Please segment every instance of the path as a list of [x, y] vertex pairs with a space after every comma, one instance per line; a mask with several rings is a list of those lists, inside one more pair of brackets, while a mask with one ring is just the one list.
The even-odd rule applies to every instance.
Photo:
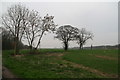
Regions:
[[81, 64], [77, 64], [69, 61], [63, 60], [63, 61], [68, 63], [72, 65], [72, 66], [76, 68], [80, 68], [91, 72], [104, 77], [109, 78], [117, 78], [118, 76], [119, 75], [109, 74], [98, 70], [88, 67], [84, 66]]
[[17, 78], [10, 70], [3, 66], [2, 67], [2, 74], [4, 78]]
[[109, 60], [118, 60], [118, 58], [108, 56], [98, 55], [94, 55], [88, 54], [91, 56], [95, 56], [95, 57], [104, 59]]

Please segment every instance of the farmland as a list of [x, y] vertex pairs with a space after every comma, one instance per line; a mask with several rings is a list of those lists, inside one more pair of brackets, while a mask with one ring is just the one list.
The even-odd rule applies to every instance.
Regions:
[[2, 56], [3, 54], [3, 66], [7, 67], [10, 71], [18, 77], [21, 78], [113, 78], [118, 77], [118, 50], [97, 50], [71, 50], [65, 51], [61, 49], [42, 49], [38, 50], [39, 54], [28, 54], [28, 50], [22, 50], [19, 52], [23, 55], [19, 56], [12, 56], [12, 55], [14, 51], [12, 50], [4, 50]]

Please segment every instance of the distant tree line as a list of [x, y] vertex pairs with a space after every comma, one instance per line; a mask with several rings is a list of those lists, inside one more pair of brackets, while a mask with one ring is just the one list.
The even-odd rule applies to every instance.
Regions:
[[62, 41], [64, 45], [64, 49], [67, 50], [68, 50], [69, 41], [73, 41], [73, 40], [77, 42], [80, 47], [81, 50], [84, 44], [85, 44], [88, 39], [92, 39], [93, 35], [93, 34], [87, 31], [86, 30], [85, 28], [79, 29], [70, 25], [65, 25], [61, 26], [58, 28], [55, 27], [59, 25], [56, 25], [53, 20], [54, 18], [54, 16], [50, 16], [47, 14], [46, 16], [42, 17], [40, 16], [38, 12], [34, 10], [30, 10], [22, 5], [23, 4], [19, 4], [17, 5], [12, 5], [2, 17], [2, 26], [3, 24], [2, 39], [3, 39], [2, 42], [3, 46], [2, 44], [3, 49], [13, 49], [13, 47], [15, 51], [14, 52], [15, 55], [18, 54], [20, 49], [26, 47], [27, 49], [27, 46], [24, 46], [22, 42], [22, 40], [27, 40], [27, 41], [29, 45], [30, 53], [35, 53], [35, 52], [38, 48], [41, 42], [41, 40], [43, 36], [46, 32], [55, 32], [56, 34], [55, 38], [57, 38]]
[[[7, 50], [14, 49], [14, 44], [15, 46], [14, 41], [14, 37], [9, 33], [11, 32], [9, 32], [4, 29], [2, 29], [2, 32], [0, 34], [2, 38], [2, 50]], [[19, 48], [22, 49], [27, 49], [28, 47], [28, 46], [23, 44], [23, 43], [19, 41]]]
[[[93, 49], [118, 49], [119, 48], [119, 44], [117, 45], [105, 45], [97, 46], [93, 46]], [[90, 47], [84, 47], [84, 49], [90, 49]]]

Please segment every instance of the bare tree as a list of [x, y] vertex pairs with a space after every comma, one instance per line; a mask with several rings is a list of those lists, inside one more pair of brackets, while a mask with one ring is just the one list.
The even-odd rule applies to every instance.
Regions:
[[15, 48], [14, 46], [15, 50], [14, 54], [19, 54], [19, 40], [20, 42], [22, 38], [24, 33], [25, 28], [27, 24], [26, 23], [26, 16], [28, 15], [29, 11], [28, 9], [20, 4], [16, 5], [14, 5], [9, 8], [8, 9], [6, 13], [6, 15], [5, 13], [2, 17], [2, 23], [5, 28], [9, 31], [10, 31], [10, 32], [14, 37], [14, 42]]
[[[33, 51], [34, 50], [33, 46], [34, 46], [36, 50], [40, 44], [42, 38], [44, 33], [46, 32], [50, 32], [53, 31], [51, 32], [55, 31], [55, 28], [57, 25], [56, 26], [53, 20], [54, 17], [53, 16], [49, 16], [48, 14], [42, 19], [39, 15], [37, 11], [32, 10], [29, 14], [28, 17], [27, 21], [28, 19], [28, 24], [25, 30], [25, 34], [26, 32], [25, 36], [27, 39], [30, 47], [30, 51]], [[36, 43], [38, 44], [35, 44]]]
[[47, 14], [48, 15], [44, 16], [43, 20], [42, 18], [41, 26], [39, 30], [39, 35], [40, 33], [39, 39], [35, 48], [36, 50], [40, 44], [42, 37], [45, 32], [52, 32], [50, 31], [54, 32], [57, 25], [56, 26], [53, 20], [54, 16], [50, 16]]
[[28, 43], [30, 48], [30, 53], [33, 49], [33, 46], [34, 42], [36, 39], [36, 38], [40, 36], [39, 32], [41, 31], [40, 26], [41, 28], [41, 22], [42, 20], [37, 11], [33, 10], [29, 12], [27, 19], [26, 19], [28, 24], [27, 25], [25, 29], [25, 32], [24, 37], [27, 38]]
[[76, 35], [75, 36], [76, 39], [78, 44], [79, 44], [79, 48], [82, 49], [84, 44], [86, 43], [86, 41], [93, 38], [93, 34], [90, 32], [89, 32], [85, 30], [87, 29], [83, 28], [78, 30], [78, 34]]
[[56, 35], [58, 35], [54, 37], [57, 38], [62, 41], [64, 45], [64, 49], [67, 50], [68, 50], [68, 42], [75, 39], [74, 38], [74, 37], [77, 33], [78, 29], [74, 27], [73, 27], [70, 25], [66, 25], [59, 27], [56, 32]]

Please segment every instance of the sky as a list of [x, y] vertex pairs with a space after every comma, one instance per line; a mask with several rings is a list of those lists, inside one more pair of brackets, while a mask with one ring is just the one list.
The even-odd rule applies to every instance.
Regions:
[[[116, 2], [21, 2], [21, 4], [22, 4], [31, 10], [35, 10], [38, 11], [41, 16], [42, 17], [46, 15], [47, 14], [54, 16], [54, 22], [59, 25], [56, 27], [60, 27], [58, 26], [69, 24], [80, 29], [82, 28], [86, 28], [86, 30], [92, 32], [94, 36], [93, 39], [94, 40], [88, 40], [88, 41], [85, 45], [85, 46], [89, 46], [94, 45], [92, 46], [107, 45], [113, 45], [118, 44], [118, 3]], [[63, 44], [60, 43], [63, 43], [59, 40], [54, 38], [55, 34], [51, 33], [45, 33], [47, 34], [43, 36], [40, 47], [43, 48], [62, 48]], [[0, 6], [2, 9], [0, 12], [0, 16], [6, 12], [8, 7], [9, 7], [14, 4], [17, 4], [14, 2], [1, 2], [2, 6]], [[69, 47], [76, 47], [80, 46], [74, 41], [70, 41], [72, 42], [69, 42]], [[23, 43], [26, 44], [27, 44], [27, 41], [24, 40]]]

